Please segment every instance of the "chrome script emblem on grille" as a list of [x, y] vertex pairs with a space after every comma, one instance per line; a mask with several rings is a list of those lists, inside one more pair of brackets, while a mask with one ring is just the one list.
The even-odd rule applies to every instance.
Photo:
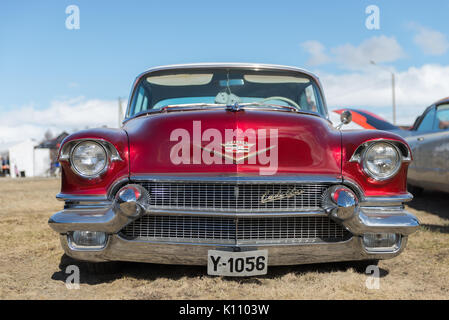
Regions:
[[221, 144], [225, 150], [225, 152], [242, 153], [248, 153], [249, 151], [255, 144], [252, 144], [245, 141], [228, 141], [227, 143]]
[[304, 193], [304, 190], [299, 190], [295, 188], [291, 188], [293, 189], [290, 189], [285, 192], [278, 191], [277, 193], [271, 194], [270, 195], [270, 191], [265, 192], [262, 196], [260, 202], [261, 203], [266, 203], [293, 197]]

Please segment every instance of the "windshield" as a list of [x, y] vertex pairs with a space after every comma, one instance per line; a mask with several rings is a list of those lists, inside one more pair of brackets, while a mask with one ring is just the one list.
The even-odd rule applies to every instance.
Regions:
[[277, 106], [293, 107], [299, 111], [312, 112], [325, 116], [326, 114], [320, 93], [314, 80], [307, 75], [298, 72], [265, 70], [227, 69], [202, 68], [200, 69], [181, 69], [160, 71], [152, 73], [142, 78], [134, 91], [127, 117], [151, 111], [157, 111], [168, 106], [196, 105], [207, 108], [216, 105], [255, 104], [250, 107]]

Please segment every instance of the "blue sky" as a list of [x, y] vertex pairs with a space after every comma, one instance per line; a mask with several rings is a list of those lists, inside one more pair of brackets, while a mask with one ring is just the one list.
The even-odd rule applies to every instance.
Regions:
[[[292, 65], [309, 68], [325, 80], [323, 85], [331, 87], [327, 94], [330, 104], [347, 105], [360, 104], [360, 100], [349, 97], [347, 101], [329, 96], [340, 90], [334, 81], [341, 83], [353, 76], [379, 73], [379, 94], [386, 97], [374, 103], [367, 97], [367, 108], [378, 108], [385, 117], [389, 116], [388, 73], [368, 65], [369, 56], [360, 58], [368, 60], [366, 66], [349, 67], [353, 50], [358, 58], [376, 39], [388, 46], [385, 52], [393, 45], [391, 60], [380, 53], [385, 65], [404, 77], [403, 83], [411, 84], [410, 69], [432, 66], [444, 68], [449, 65], [447, 48], [429, 54], [415, 38], [421, 30], [426, 30], [447, 40], [449, 1], [412, 2], [395, 0], [385, 1], [362, 1], [358, 0], [338, 1], [233, 1], [93, 1], [60, 1], [1, 1], [0, 9], [0, 112], [7, 112], [10, 117], [16, 110], [45, 110], [55, 105], [55, 101], [68, 101], [69, 106], [89, 101], [112, 101], [119, 96], [127, 97], [133, 80], [137, 74], [152, 66], [166, 64], [207, 61], [256, 62]], [[365, 26], [365, 8], [372, 3], [380, 8], [380, 30], [368, 30]], [[66, 7], [74, 4], [80, 8], [80, 30], [69, 30], [65, 27]], [[322, 45], [325, 58], [311, 64], [311, 53], [304, 44], [308, 41]], [[422, 109], [440, 96], [448, 86], [444, 86], [419, 101]], [[407, 97], [409, 88], [404, 85], [402, 94]], [[344, 88], [350, 89], [351, 82], [345, 83]], [[432, 69], [429, 73], [438, 72]]]

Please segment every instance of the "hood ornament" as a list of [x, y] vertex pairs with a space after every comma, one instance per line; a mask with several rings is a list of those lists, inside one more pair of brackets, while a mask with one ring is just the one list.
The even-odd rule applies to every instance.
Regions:
[[[232, 142], [228, 142], [221, 145], [225, 148], [225, 152], [221, 152], [216, 150], [207, 148], [208, 147], [198, 146], [205, 151], [209, 152], [230, 160], [234, 163], [237, 164], [244, 160], [249, 159], [262, 153], [270, 150], [276, 147], [276, 145], [271, 146], [257, 151], [249, 152], [250, 149], [254, 144], [239, 145], [239, 144]], [[241, 153], [245, 154], [239, 157], [236, 155]]]
[[255, 144], [246, 142], [247, 141], [229, 141], [221, 145], [225, 150], [225, 152], [234, 153], [248, 153], [250, 150]]

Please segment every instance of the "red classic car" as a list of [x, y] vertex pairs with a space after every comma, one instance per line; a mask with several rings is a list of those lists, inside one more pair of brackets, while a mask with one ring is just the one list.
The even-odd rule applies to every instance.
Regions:
[[64, 209], [51, 217], [48, 224], [59, 234], [64, 252], [73, 258], [90, 262], [94, 269], [112, 261], [133, 261], [154, 263], [207, 266], [208, 274], [239, 276], [265, 274], [268, 266], [343, 261], [372, 262], [397, 256], [405, 247], [408, 236], [418, 228], [418, 220], [404, 209], [404, 202], [413, 199], [406, 189], [407, 168], [412, 158], [409, 146], [399, 135], [382, 131], [339, 131], [340, 126], [349, 121], [350, 113], [342, 113], [342, 123], [336, 129], [330, 121], [321, 85], [316, 76], [299, 68], [281, 66], [231, 63], [227, 64], [196, 64], [156, 67], [139, 75], [134, 83], [123, 126], [119, 129], [104, 128], [80, 131], [67, 137], [61, 145], [59, 159], [62, 169], [62, 186], [57, 198], [66, 202]]

